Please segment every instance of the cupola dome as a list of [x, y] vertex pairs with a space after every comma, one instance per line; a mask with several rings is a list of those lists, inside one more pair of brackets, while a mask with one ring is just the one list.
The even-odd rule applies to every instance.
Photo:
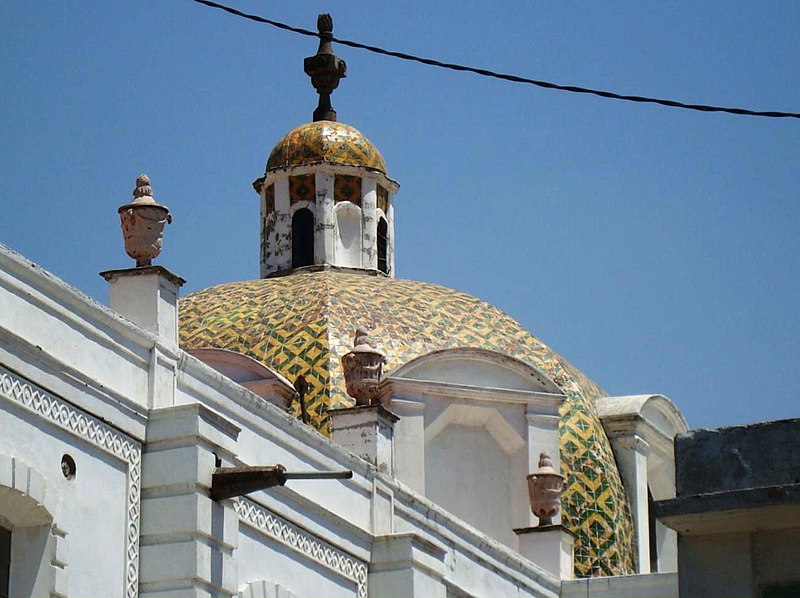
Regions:
[[285, 135], [275, 146], [271, 152], [266, 167], [267, 173], [280, 169], [323, 164], [362, 167], [386, 174], [386, 165], [382, 155], [367, 137], [355, 128], [346, 124], [333, 121], [317, 121], [298, 126]]

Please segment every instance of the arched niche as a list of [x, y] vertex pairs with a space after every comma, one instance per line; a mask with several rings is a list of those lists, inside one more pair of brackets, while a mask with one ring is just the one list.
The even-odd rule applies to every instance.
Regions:
[[362, 234], [361, 209], [349, 202], [338, 203], [335, 210], [336, 233], [335, 238], [336, 242], [335, 249], [336, 262], [338, 266], [361, 268]]
[[512, 529], [529, 526], [532, 522], [527, 496], [526, 476], [536, 468], [540, 451], [549, 452], [557, 468], [560, 457], [558, 427], [560, 406], [565, 397], [553, 381], [535, 367], [510, 356], [484, 349], [459, 348], [432, 352], [412, 360], [389, 373], [385, 385], [389, 395], [386, 405], [401, 418], [395, 427], [395, 471], [398, 478], [490, 536], [514, 549], [518, 549], [518, 540]]

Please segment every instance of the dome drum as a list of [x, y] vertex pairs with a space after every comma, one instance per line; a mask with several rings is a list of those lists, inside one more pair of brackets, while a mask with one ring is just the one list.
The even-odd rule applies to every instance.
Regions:
[[387, 177], [385, 162], [375, 147], [357, 130], [341, 123], [322, 121], [301, 125], [286, 135], [271, 152], [265, 175], [253, 184], [261, 198], [261, 277], [267, 277], [275, 273], [313, 265], [375, 270], [394, 276], [394, 195], [399, 185]]

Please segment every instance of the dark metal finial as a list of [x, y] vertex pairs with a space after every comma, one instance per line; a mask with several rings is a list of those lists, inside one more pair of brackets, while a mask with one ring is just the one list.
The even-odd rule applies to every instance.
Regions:
[[338, 86], [340, 79], [346, 77], [346, 62], [334, 54], [332, 48], [332, 39], [333, 21], [330, 14], [319, 14], [317, 22], [317, 26], [320, 38], [317, 54], [304, 60], [304, 72], [311, 77], [312, 85], [319, 95], [319, 103], [313, 114], [313, 121], [329, 120], [337, 121], [336, 111], [331, 107], [330, 95]]

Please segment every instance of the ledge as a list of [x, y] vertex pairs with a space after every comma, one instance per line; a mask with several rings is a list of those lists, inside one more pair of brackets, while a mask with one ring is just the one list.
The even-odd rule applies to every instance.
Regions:
[[174, 285], [180, 287], [185, 284], [186, 280], [162, 266], [158, 265], [153, 265], [149, 266], [142, 266], [124, 269], [119, 269], [104, 271], [99, 273], [108, 283], [117, 278], [132, 276], [139, 276], [155, 274], [162, 275]]
[[655, 516], [665, 525], [683, 534], [697, 534], [776, 529], [796, 526], [800, 518], [800, 483], [794, 484], [763, 487], [695, 495], [661, 501], [657, 501], [654, 505]]

